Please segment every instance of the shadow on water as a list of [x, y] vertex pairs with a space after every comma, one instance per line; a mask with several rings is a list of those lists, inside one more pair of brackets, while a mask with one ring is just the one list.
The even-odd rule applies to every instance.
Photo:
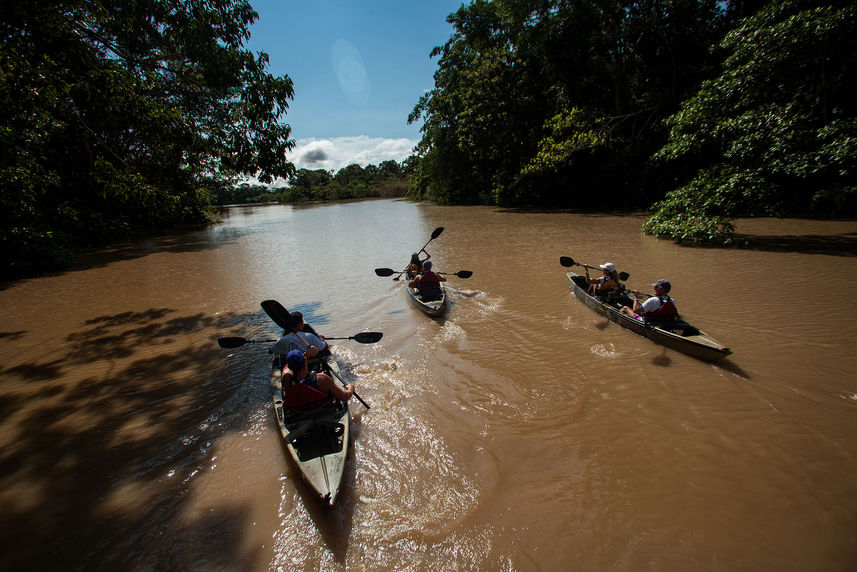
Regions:
[[96, 250], [80, 252], [74, 256], [72, 263], [69, 267], [51, 271], [19, 272], [7, 280], [0, 280], [0, 290], [4, 290], [20, 282], [36, 277], [61, 276], [78, 271], [106, 267], [114, 263], [139, 258], [158, 253], [189, 253], [213, 250], [235, 242], [243, 236], [250, 233], [250, 229], [239, 229], [219, 227], [210, 233], [204, 229], [190, 229], [183, 232], [152, 236], [116, 243]]
[[715, 366], [731, 373], [736, 376], [746, 380], [751, 380], [752, 376], [745, 370], [739, 366], [730, 358], [726, 358], [714, 363]]
[[849, 233], [833, 235], [768, 236], [761, 236], [735, 233], [735, 239], [739, 242], [744, 242], [744, 249], [772, 252], [789, 252], [807, 254], [820, 254], [852, 257], [857, 255], [857, 233]]
[[[331, 507], [324, 503], [310, 486], [301, 476], [293, 464], [289, 463], [288, 470], [293, 477], [295, 488], [306, 511], [333, 557], [334, 561], [338, 564], [345, 565], [349, 540], [351, 536], [355, 501], [354, 490], [354, 481], [356, 477], [354, 441], [357, 439], [352, 435], [352, 449], [347, 460], [343, 477], [342, 487], [335, 505]], [[284, 463], [288, 460], [289, 454], [284, 443], [283, 446]]]
[[[305, 323], [315, 326], [323, 326], [330, 322], [330, 314], [325, 314], [317, 313], [322, 306], [322, 302], [311, 302], [313, 303], [301, 304], [297, 304], [288, 308], [290, 312], [299, 312], [303, 315]], [[322, 330], [321, 335], [327, 335]]]
[[17, 331], [15, 332], [0, 332], [0, 340], [4, 340], [7, 341], [20, 339], [27, 331]]
[[[237, 407], [260, 407], [248, 375], [225, 370], [223, 351], [214, 343], [193, 345], [188, 349], [149, 352], [151, 357], [134, 360], [135, 351], [165, 344], [175, 337], [228, 329], [261, 319], [256, 315], [174, 316], [171, 309], [159, 308], [137, 313], [130, 312], [88, 320], [79, 331], [67, 337], [63, 353], [0, 370], [6, 383], [0, 385], [0, 435], [8, 436], [0, 456], [0, 484], [7, 494], [2, 497], [0, 532], [3, 544], [0, 568], [7, 570], [80, 569], [188, 569], [189, 565], [213, 569], [252, 569], [258, 556], [241, 545], [250, 507], [213, 509], [191, 523], [183, 514], [191, 498], [192, 478], [207, 462], [215, 441], [231, 432], [247, 430], [250, 415], [234, 413]], [[103, 366], [107, 374], [80, 374], [79, 364]], [[244, 364], [248, 372], [256, 366]]]

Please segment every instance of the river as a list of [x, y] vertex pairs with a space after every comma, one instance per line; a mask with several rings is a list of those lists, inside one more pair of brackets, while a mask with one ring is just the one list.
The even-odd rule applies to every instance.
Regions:
[[[541, 212], [376, 200], [320, 206], [233, 207], [210, 229], [141, 239], [83, 256], [70, 271], [7, 283], [0, 289], [0, 568], [7, 570], [292, 570], [308, 569], [653, 570], [854, 570], [857, 566], [857, 350], [857, 317], [846, 295], [857, 282], [857, 221], [740, 220], [737, 229], [752, 241], [749, 249], [688, 248], [639, 234], [643, 217]], [[218, 336], [275, 339], [280, 332], [258, 305], [267, 298], [301, 312], [322, 336], [348, 336], [365, 330], [385, 333], [378, 344], [338, 341], [332, 346], [344, 373], [372, 409], [351, 402], [354, 447], [338, 506], [327, 510], [311, 494], [286, 456], [270, 405], [270, 358], [263, 343], [221, 350]], [[610, 260], [630, 275], [627, 285], [645, 291], [657, 278], [668, 278], [681, 315], [730, 347], [735, 354], [714, 365], [668, 349], [606, 321], [572, 296], [559, 256], [594, 265]], [[400, 283], [374, 274], [375, 267], [399, 268], [441, 225], [445, 231], [428, 245], [436, 271], [473, 270], [469, 280], [449, 276], [450, 306], [444, 318], [431, 319], [409, 305]]]

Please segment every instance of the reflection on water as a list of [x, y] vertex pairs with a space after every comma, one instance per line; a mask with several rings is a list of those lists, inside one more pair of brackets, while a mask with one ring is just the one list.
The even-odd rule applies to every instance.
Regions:
[[[501, 210], [488, 207], [444, 207], [385, 200], [307, 207], [233, 207], [215, 228], [127, 243], [84, 257], [73, 271], [9, 284], [0, 291], [0, 485], [4, 569], [303, 569], [307, 568], [648, 569], [851, 569], [857, 560], [852, 537], [857, 524], [856, 355], [851, 348], [857, 317], [841, 310], [841, 301], [807, 292], [808, 279], [831, 267], [846, 284], [857, 283], [857, 258], [847, 253], [857, 222], [739, 221], [738, 231], [753, 239], [745, 250], [684, 248], [639, 234], [642, 218]], [[258, 305], [267, 298], [303, 313], [321, 335], [343, 338], [364, 330], [385, 332], [376, 345], [340, 340], [333, 346], [344, 375], [373, 409], [351, 403], [354, 443], [340, 505], [331, 511], [317, 503], [284, 453], [269, 401], [269, 356], [263, 343], [223, 351], [215, 342], [219, 336], [274, 339], [280, 332]], [[571, 296], [559, 255], [594, 266], [609, 259], [631, 275], [627, 286], [644, 291], [657, 278], [669, 278], [683, 315], [731, 347], [735, 354], [716, 364], [701, 362], [623, 330]], [[473, 270], [469, 280], [449, 275], [450, 308], [444, 318], [430, 319], [408, 304], [401, 282], [373, 275], [376, 267], [401, 268], [439, 225], [446, 230], [428, 245], [436, 271]]]

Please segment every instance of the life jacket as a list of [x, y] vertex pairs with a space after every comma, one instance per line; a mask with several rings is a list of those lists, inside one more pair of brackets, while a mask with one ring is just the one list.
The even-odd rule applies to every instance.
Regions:
[[603, 283], [599, 283], [595, 290], [597, 294], [606, 294], [614, 288], [618, 287], [619, 284], [613, 278], [609, 277], [601, 277], [606, 279]]
[[418, 287], [423, 288], [439, 287], [439, 283], [440, 281], [437, 275], [433, 272], [429, 270], [424, 270], [421, 275], [419, 279]]
[[661, 302], [661, 306], [657, 309], [646, 314], [646, 318], [666, 318], [675, 316], [678, 314], [677, 309], [672, 299], [667, 296], [657, 296]]
[[440, 285], [440, 281], [437, 275], [433, 272], [425, 269], [418, 279], [416, 286], [417, 293], [424, 299], [427, 300], [439, 299], [442, 295], [442, 291]]
[[322, 391], [317, 387], [316, 374], [311, 374], [301, 380], [291, 380], [289, 385], [285, 388], [284, 405], [288, 410], [295, 411], [303, 410], [327, 404], [332, 402], [332, 396], [328, 393]]
[[408, 265], [407, 269], [407, 273], [409, 277], [413, 277], [419, 274], [423, 271], [423, 264], [421, 260], [420, 262], [416, 263], [413, 262]]

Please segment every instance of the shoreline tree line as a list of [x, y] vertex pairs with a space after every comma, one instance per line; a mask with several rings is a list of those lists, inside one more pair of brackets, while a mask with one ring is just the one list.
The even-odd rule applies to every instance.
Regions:
[[336, 171], [321, 169], [299, 169], [288, 179], [288, 185], [276, 186], [245, 182], [218, 191], [214, 198], [216, 205], [286, 203], [319, 202], [360, 199], [365, 198], [404, 197], [408, 190], [408, 178], [413, 174], [415, 157], [411, 156], [400, 164], [394, 160], [383, 161], [377, 165], [369, 164], [365, 168], [357, 164], [351, 164]]
[[[685, 243], [728, 243], [737, 216], [783, 216], [854, 217], [857, 211], [857, 9], [853, 2], [790, 0], [470, 0], [448, 18], [454, 30], [448, 41], [431, 52], [438, 60], [434, 88], [418, 100], [408, 122], [422, 122], [422, 136], [414, 155], [400, 164], [352, 165], [336, 171], [297, 169], [285, 157], [294, 147], [290, 126], [282, 122], [295, 91], [290, 77], [269, 74], [267, 54], [246, 50], [250, 26], [258, 17], [248, 0], [150, 1], [50, 0], [12, 4], [0, 13], [0, 265], [5, 273], [60, 265], [77, 248], [101, 243], [134, 231], [206, 223], [219, 203], [318, 201], [401, 195], [442, 203], [598, 210], [651, 210], [642, 231]], [[269, 187], [278, 178], [288, 180], [286, 188]]]
[[449, 40], [431, 53], [438, 61], [434, 88], [420, 99], [408, 120], [424, 122], [411, 194], [446, 204], [479, 203], [513, 206], [535, 205], [562, 208], [652, 210], [642, 231], [679, 242], [728, 244], [737, 216], [781, 216], [854, 217], [857, 213], [857, 7], [851, 1], [757, 0], [641, 0], [630, 2], [603, 0], [474, 0], [447, 18], [455, 29]]

